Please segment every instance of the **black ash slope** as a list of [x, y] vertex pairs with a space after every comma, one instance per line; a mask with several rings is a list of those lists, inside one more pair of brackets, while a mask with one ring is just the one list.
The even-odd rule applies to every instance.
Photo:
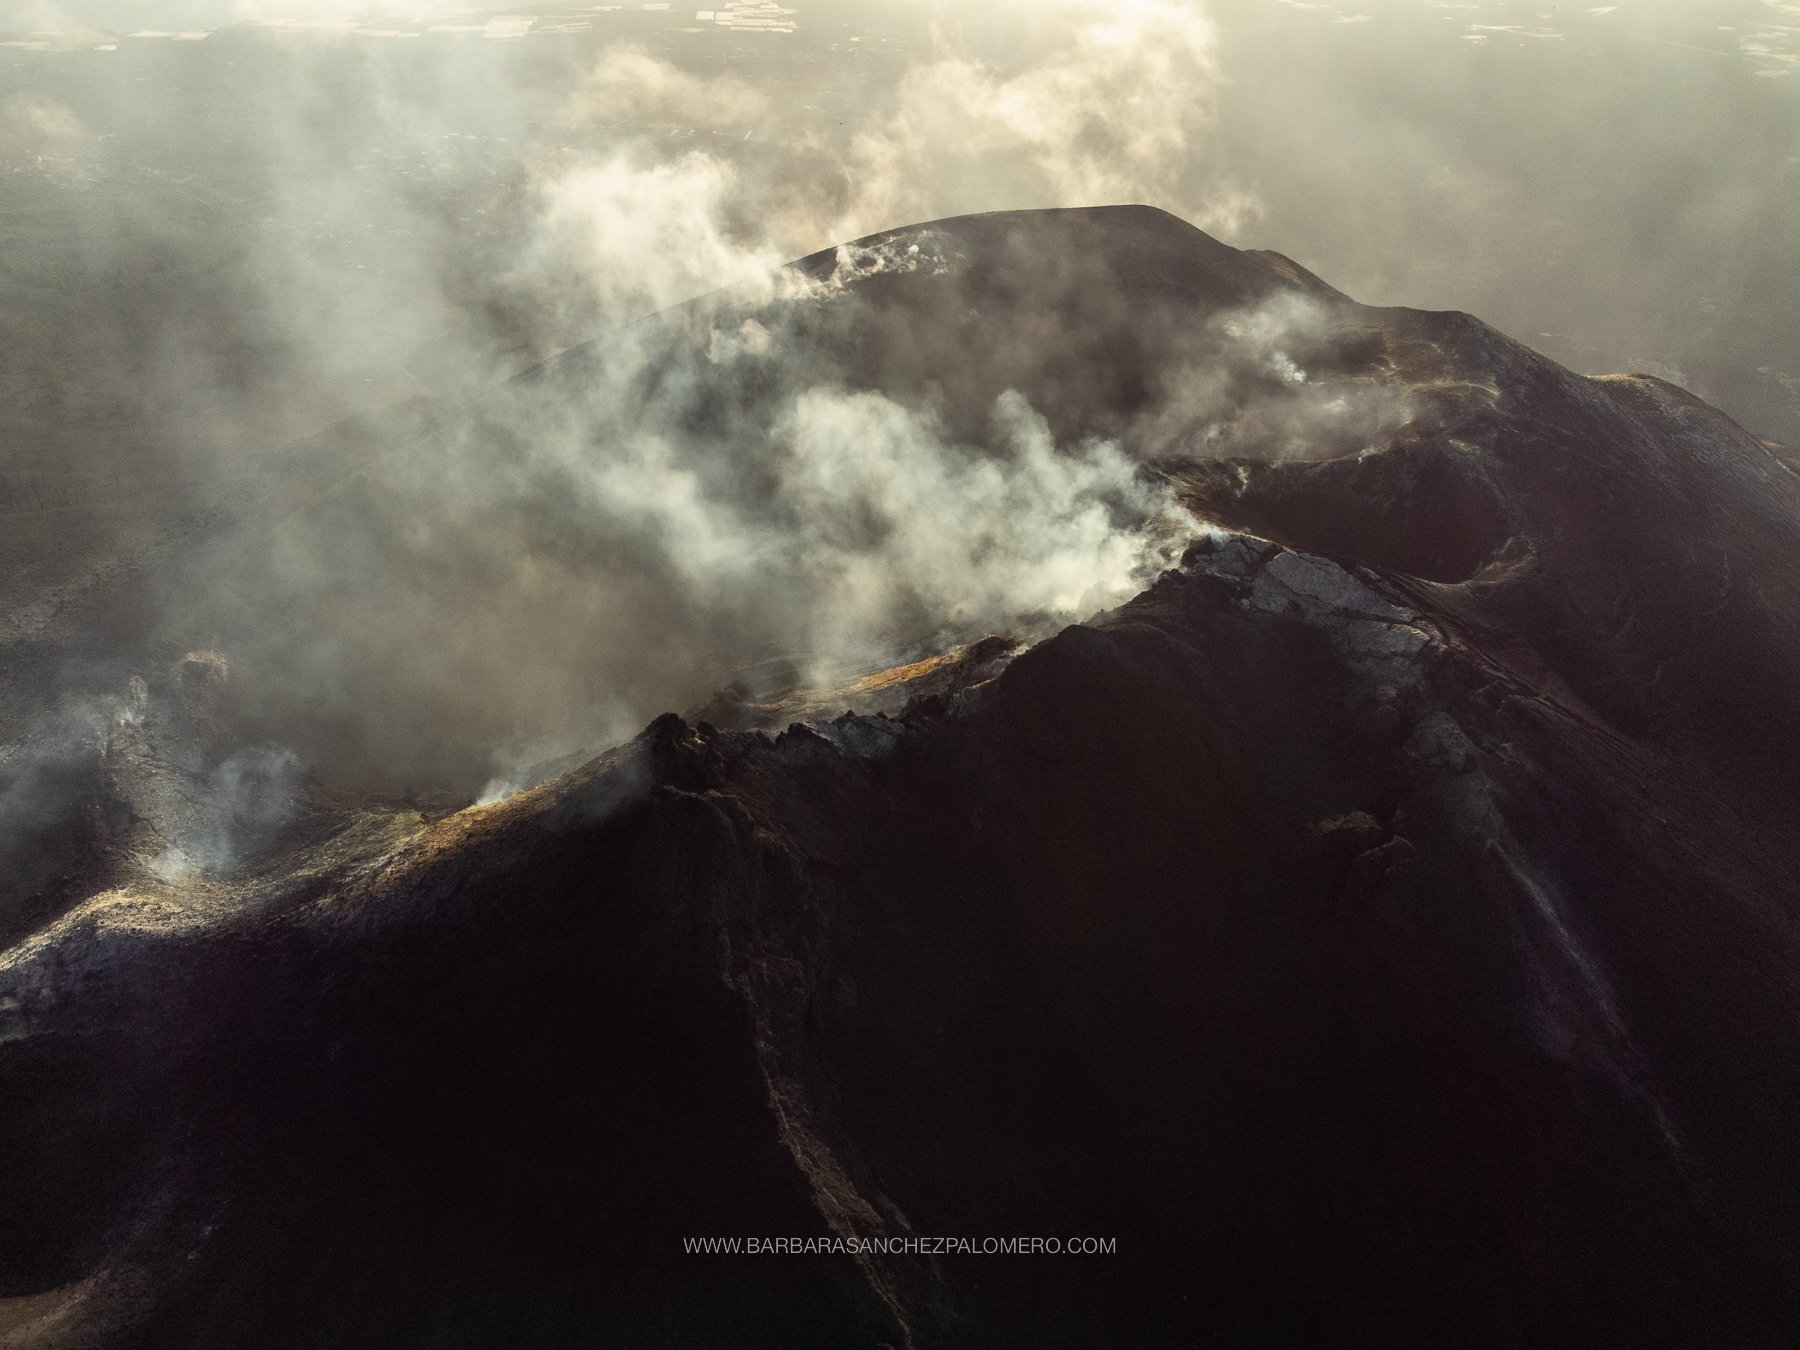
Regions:
[[[1002, 389], [1020, 388], [1063, 434], [1124, 436], [1217, 528], [1136, 600], [883, 715], [758, 731], [664, 716], [633, 742], [536, 791], [435, 821], [375, 812], [231, 887], [216, 908], [155, 921], [85, 909], [9, 952], [0, 989], [0, 1295], [21, 1344], [266, 1346], [1483, 1344], [1788, 1344], [1799, 1326], [1800, 940], [1800, 773], [1800, 478], [1722, 415], [1655, 381], [1577, 378], [1467, 317], [1360, 308], [1283, 259], [1231, 251], [1160, 212], [1128, 209], [944, 221], [800, 265], [832, 293], [740, 311], [807, 340], [834, 380], [931, 401], [973, 427]], [[1097, 1236], [1118, 1239], [1110, 1257], [689, 1256], [682, 1236]], [[546, 397], [605, 355], [597, 346], [538, 373]], [[727, 298], [662, 322], [714, 326]]]

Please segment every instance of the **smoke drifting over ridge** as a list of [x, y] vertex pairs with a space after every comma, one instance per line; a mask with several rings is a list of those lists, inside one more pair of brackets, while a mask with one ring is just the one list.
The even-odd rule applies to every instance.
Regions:
[[[604, 742], [665, 707], [703, 697], [735, 660], [781, 651], [832, 665], [977, 628], [1103, 604], [1164, 557], [1163, 505], [1119, 449], [1012, 395], [969, 416], [781, 367], [789, 335], [756, 322], [707, 329], [676, 360], [627, 329], [578, 398], [525, 382], [473, 401], [460, 396], [718, 285], [748, 302], [792, 296], [782, 260], [890, 225], [968, 211], [1150, 200], [1234, 241], [1278, 246], [1370, 299], [1462, 305], [1562, 355], [1630, 356], [1645, 335], [1670, 341], [1631, 363], [1683, 374], [1683, 305], [1706, 295], [1719, 350], [1752, 281], [1720, 236], [1755, 235], [1765, 290], [1798, 273], [1765, 217], [1792, 200], [1779, 118], [1745, 115], [1789, 96], [1778, 34], [1747, 29], [1730, 73], [1653, 44], [1682, 38], [1676, 7], [1645, 2], [1547, 31], [1491, 14], [1396, 3], [1349, 10], [1265, 5], [1075, 1], [1044, 6], [806, 5], [794, 33], [688, 32], [689, 16], [632, 14], [577, 32], [488, 41], [488, 18], [434, 5], [381, 7], [386, 19], [309, 5], [38, 5], [0, 112], [0, 147], [20, 203], [3, 306], [18, 343], [0, 373], [17, 492], [76, 462], [91, 482], [161, 485], [95, 523], [97, 550], [133, 551], [147, 529], [273, 503], [274, 525], [230, 533], [160, 573], [153, 614], [135, 616], [159, 653], [218, 644], [244, 672], [280, 673], [245, 695], [284, 744], [470, 783], [504, 759]], [[1219, 331], [1257, 379], [1217, 362], [1148, 432], [1293, 455], [1373, 437], [1399, 419], [1379, 383], [1322, 385], [1306, 370], [1304, 309], [1237, 317]], [[1646, 132], [1604, 141], [1617, 170], [1593, 193], [1570, 182], [1590, 161], [1557, 165], [1575, 121], [1644, 110]], [[1708, 201], [1637, 199], [1622, 230], [1605, 185], [1670, 181], [1662, 164], [1706, 165]], [[754, 418], [706, 404], [695, 380], [725, 363], [779, 392]], [[90, 554], [26, 543], [27, 584], [78, 584]], [[1607, 76], [1589, 54], [1606, 24], [1637, 24], [1636, 67]], [[1721, 388], [1780, 389], [1783, 346], [1751, 323], [1772, 374], [1725, 368]], [[371, 426], [267, 453], [353, 413], [398, 407]], [[216, 31], [192, 43], [105, 33], [138, 27]], [[121, 675], [104, 659], [64, 678], [112, 687]], [[1646, 107], [1645, 84], [1674, 79], [1685, 96]], [[1590, 328], [1557, 340], [1532, 330], [1573, 316]], [[425, 427], [406, 400], [449, 395]], [[1545, 230], [1567, 260], [1541, 281]], [[1244, 400], [1266, 378], [1282, 397]]]
[[[965, 211], [1127, 200], [1176, 172], [1209, 114], [1211, 30], [1194, 7], [1170, 4], [1123, 10], [1092, 3], [1065, 7], [1027, 51], [1008, 44], [1003, 72], [970, 55], [971, 35], [907, 6], [889, 23], [925, 50], [918, 60], [897, 36], [843, 63], [670, 50], [657, 31], [612, 42], [394, 42], [321, 31], [298, 39], [257, 28], [227, 30], [192, 48], [127, 42], [115, 56], [144, 65], [124, 89], [104, 71], [80, 101], [54, 79], [7, 102], [7, 139], [35, 171], [89, 185], [113, 144], [129, 136], [137, 163], [108, 166], [151, 187], [103, 205], [72, 263], [110, 263], [109, 280], [142, 286], [134, 272], [170, 273], [186, 290], [148, 336], [221, 369], [214, 384], [231, 387], [256, 353], [302, 367], [284, 381], [328, 389], [341, 380], [460, 379], [459, 356], [541, 357], [657, 307], [763, 274], [782, 260], [898, 223]], [[211, 370], [145, 368], [142, 359], [118, 371], [66, 361], [35, 373], [68, 398], [92, 381], [114, 398], [143, 397], [142, 384], [193, 401]], [[86, 313], [31, 315], [55, 336], [77, 345]], [[836, 100], [843, 131], [821, 127], [805, 97]], [[157, 149], [180, 158], [183, 173], [146, 171]], [[248, 102], [250, 126], [221, 125], [218, 112]], [[1201, 226], [1226, 224], [1229, 214], [1188, 211]], [[206, 192], [225, 197], [214, 213], [194, 208]], [[115, 302], [144, 324], [129, 293]], [[1135, 87], [1127, 101], [1117, 91], [1128, 71]], [[206, 65], [226, 45], [237, 60]], [[427, 347], [425, 363], [394, 360]], [[181, 90], [196, 74], [213, 87]]]
[[[721, 283], [740, 304], [781, 298], [916, 259], [846, 258], [838, 275], [803, 283], [777, 269], [784, 259], [902, 212], [927, 212], [937, 133], [920, 122], [950, 95], [987, 134], [963, 153], [972, 171], [1008, 170], [1028, 198], [1121, 188], [1101, 166], [1165, 170], [1201, 106], [1171, 82], [1204, 71], [1206, 29], [1172, 7], [1123, 18], [1095, 9], [1010, 78], [952, 54], [902, 73], [887, 118], [832, 146], [789, 135], [770, 95], [729, 71], [686, 71], [636, 41], [501, 52], [478, 43], [402, 44], [324, 36], [286, 43], [259, 29], [216, 34], [256, 76], [220, 76], [268, 116], [255, 137], [212, 149], [202, 194], [236, 172], [244, 195], [193, 202], [195, 173], [151, 175], [151, 192], [108, 192], [89, 163], [141, 108], [142, 91], [103, 87], [80, 109], [46, 94], [15, 95], [7, 115], [50, 191], [100, 199], [100, 216], [67, 260], [75, 291], [27, 316], [44, 340], [13, 370], [15, 401], [81, 430], [108, 418], [157, 429], [140, 450], [193, 482], [172, 513], [268, 505], [158, 577], [149, 636], [170, 649], [216, 643], [246, 672], [257, 726], [321, 759], [410, 779], [470, 781], [532, 750], [595, 748], [663, 709], [706, 697], [742, 659], [789, 655], [804, 679], [919, 649], [918, 644], [1112, 604], [1166, 559], [1168, 506], [1112, 445], [1055, 441], [1023, 397], [1003, 395], [971, 442], [922, 402], [904, 405], [795, 366], [780, 333], [746, 319], [670, 348], [623, 331], [580, 389], [528, 381], [437, 406], [423, 429], [404, 403], [371, 433], [332, 436], [270, 460], [255, 451], [364, 407], [474, 387]], [[1090, 110], [1135, 53], [1174, 40], [1156, 60], [1159, 132], [1147, 139]], [[665, 142], [660, 120], [772, 127], [789, 141], [766, 162]], [[721, 414], [700, 384], [733, 364], [775, 391], [754, 407]], [[188, 108], [168, 105], [137, 134], [192, 152], [198, 129]], [[139, 46], [118, 54], [151, 61], [158, 94], [173, 94], [172, 72]], [[1097, 43], [1112, 64], [1087, 69]]]
[[[113, 5], [71, 0], [24, 15], [20, 41], [83, 47], [19, 54], [3, 139], [39, 173], [103, 179], [108, 156], [130, 154], [133, 201], [105, 204], [79, 244], [89, 272], [116, 247], [120, 278], [160, 264], [172, 286], [190, 270], [244, 284], [227, 316], [195, 294], [172, 308], [205, 311], [172, 334], [239, 377], [248, 352], [305, 348], [294, 383], [407, 381], [449, 369], [444, 331], [545, 355], [606, 325], [824, 245], [903, 222], [981, 210], [1148, 200], [1230, 240], [1281, 248], [1368, 301], [1467, 308], [1587, 369], [1645, 366], [1698, 384], [1764, 435], [1800, 436], [1787, 279], [1798, 271], [1785, 228], [1800, 171], [1792, 7], [1744, 0], [1706, 10], [1665, 0], [1597, 7], [1546, 23], [1512, 5], [1159, 3], [949, 6], [914, 3], [804, 6], [795, 33], [701, 33], [686, 12], [611, 15], [585, 33], [558, 33], [547, 18], [517, 41], [484, 41], [485, 18], [449, 4], [369, 7], [306, 3]], [[107, 38], [104, 27], [214, 32], [202, 42]], [[251, 241], [235, 244], [247, 222], [204, 208], [255, 203]], [[435, 361], [396, 361], [428, 343]]]

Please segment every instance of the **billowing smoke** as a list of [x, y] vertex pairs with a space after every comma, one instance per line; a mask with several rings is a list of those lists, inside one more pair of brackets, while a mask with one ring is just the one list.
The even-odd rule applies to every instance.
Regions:
[[[1147, 200], [1240, 243], [1279, 247], [1364, 300], [1469, 308], [1583, 368], [1631, 365], [1686, 376], [1767, 433], [1800, 439], [1792, 336], [1796, 235], [1785, 227], [1800, 166], [1791, 15], [1764, 0], [1737, 0], [1702, 33], [1677, 0], [1649, 0], [1523, 23], [1506, 4], [1267, 5], [1258, 0], [810, 3], [763, 31], [727, 28], [735, 11], [478, 14], [426, 0], [372, 6], [276, 0], [30, 0], [1, 59], [0, 170], [9, 195], [0, 390], [8, 430], [5, 486], [18, 511], [0, 623], [20, 708], [80, 689], [116, 699], [128, 676], [216, 646], [233, 662], [232, 715], [271, 758], [229, 773], [226, 747], [194, 770], [202, 791], [278, 816], [301, 772], [463, 788], [627, 733], [654, 712], [703, 700], [743, 663], [783, 655], [811, 679], [995, 628], [1026, 627], [1107, 604], [1162, 563], [1182, 523], [1133, 461], [1167, 449], [1265, 455], [1348, 453], [1388, 437], [1410, 411], [1376, 368], [1337, 367], [1320, 306], [1301, 296], [1201, 315], [1158, 335], [1181, 373], [1130, 426], [1075, 427], [1018, 353], [994, 354], [1010, 375], [978, 398], [851, 377], [777, 316], [812, 313], [858, 276], [953, 261], [843, 252], [835, 278], [782, 272], [783, 261], [885, 227], [963, 212]], [[237, 821], [270, 814], [225, 804], [194, 856], [235, 857]], [[1096, 309], [1081, 268], [1046, 259], [1036, 282]], [[732, 298], [716, 317], [646, 317], [723, 286]], [[1044, 360], [1077, 334], [1045, 330]], [[603, 335], [581, 359], [539, 365]]]
[[[1021, 394], [996, 389], [978, 427], [807, 368], [779, 329], [738, 318], [674, 346], [627, 326], [644, 315], [727, 284], [736, 302], [828, 300], [853, 277], [914, 262], [848, 252], [824, 281], [781, 272], [783, 260], [864, 230], [955, 210], [1128, 196], [1177, 167], [1211, 120], [1211, 29], [1194, 6], [1062, 5], [1052, 26], [918, 9], [898, 20], [917, 51], [868, 61], [885, 90], [829, 135], [747, 72], [679, 62], [655, 37], [520, 46], [230, 28], [191, 46], [132, 38], [107, 55], [142, 78], [73, 91], [50, 80], [9, 103], [8, 149], [43, 182], [46, 213], [81, 205], [83, 235], [44, 247], [71, 287], [28, 303], [41, 340], [14, 369], [13, 401], [86, 433], [101, 421], [155, 429], [133, 453], [182, 483], [166, 501], [139, 499], [176, 538], [148, 586], [150, 652], [217, 645], [234, 661], [233, 705], [256, 734], [299, 749], [309, 769], [384, 783], [472, 783], [523, 757], [602, 746], [661, 710], [702, 701], [743, 663], [780, 655], [814, 680], [990, 630], [1069, 618], [1116, 601], [1167, 561], [1179, 515], [1114, 444], [1057, 437]], [[497, 380], [609, 331], [604, 356], [582, 381]], [[187, 105], [176, 81], [198, 63], [223, 97], [251, 126], [221, 125]], [[176, 870], [230, 856], [229, 828], [200, 825], [166, 855]], [[195, 4], [164, 18], [171, 27], [293, 15]], [[373, 423], [269, 455], [285, 439], [384, 405]], [[720, 408], [717, 390], [737, 379], [766, 393], [754, 406]], [[107, 543], [135, 549], [140, 521], [102, 520]], [[200, 779], [234, 802], [245, 786], [226, 764]], [[66, 5], [64, 26], [109, 22], [101, 6]], [[1128, 70], [1136, 88], [1124, 104], [1113, 90]]]
[[[1179, 552], [1183, 514], [1113, 443], [1061, 443], [1020, 393], [1002, 392], [966, 441], [929, 406], [828, 380], [812, 349], [765, 311], [774, 330], [728, 306], [716, 321], [640, 325], [543, 374], [486, 392], [427, 434], [352, 465], [304, 509], [226, 535], [176, 575], [163, 607], [175, 626], [208, 629], [250, 675], [240, 697], [270, 735], [338, 765], [441, 782], [605, 744], [632, 731], [660, 709], [694, 707], [753, 662], [784, 657], [800, 679], [817, 684], [1011, 626], [1072, 619], [1122, 600]], [[811, 305], [833, 304], [829, 281]]]

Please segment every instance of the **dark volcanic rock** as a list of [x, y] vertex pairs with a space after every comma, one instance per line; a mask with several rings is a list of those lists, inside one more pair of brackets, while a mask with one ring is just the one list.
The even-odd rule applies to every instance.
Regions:
[[[818, 713], [775, 733], [793, 690], [771, 674], [533, 791], [436, 820], [372, 810], [198, 903], [122, 884], [0, 957], [0, 1297], [23, 1342], [222, 1346], [1519, 1344], [1789, 1344], [1799, 1323], [1800, 951], [1795, 943], [1800, 492], [1791, 467], [1720, 415], [1654, 380], [1578, 378], [1464, 316], [1362, 309], [1276, 256], [1235, 253], [1159, 213], [1131, 210], [951, 222], [865, 241], [843, 305], [811, 313], [853, 377], [938, 389], [950, 409], [1020, 386], [1069, 427], [1133, 435], [1212, 528], [1143, 595], [1022, 651], [989, 643], [867, 686], [919, 694], [883, 715]], [[1116, 1238], [1111, 1255], [687, 1255], [682, 1238]], [[1222, 399], [1180, 407], [1232, 319], [1297, 296], [1312, 307], [1281, 350], [1326, 396], [1228, 360]], [[1378, 404], [1291, 459], [1308, 397]], [[1109, 293], [1055, 281], [1074, 267], [1118, 282]], [[801, 264], [828, 281], [841, 258]]]

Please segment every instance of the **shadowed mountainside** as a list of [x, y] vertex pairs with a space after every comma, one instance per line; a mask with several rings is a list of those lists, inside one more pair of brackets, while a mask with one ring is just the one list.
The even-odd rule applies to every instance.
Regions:
[[[796, 264], [793, 294], [711, 297], [643, 325], [637, 378], [699, 381], [696, 423], [739, 432], [806, 380], [932, 405], [952, 435], [976, 443], [999, 393], [1019, 390], [1064, 440], [1116, 437], [1204, 523], [1178, 563], [1125, 603], [1035, 641], [1003, 634], [820, 689], [780, 662], [525, 793], [462, 810], [309, 781], [291, 825], [229, 868], [195, 877], [155, 870], [165, 836], [220, 762], [282, 720], [202, 652], [138, 678], [131, 717], [62, 768], [90, 794], [30, 842], [40, 879], [0, 969], [0, 1332], [36, 1346], [1185, 1345], [1198, 1343], [1786, 1345], [1800, 1322], [1800, 1181], [1788, 1161], [1800, 1118], [1800, 846], [1790, 825], [1800, 804], [1800, 482], [1790, 464], [1711, 408], [1655, 379], [1575, 376], [1466, 315], [1362, 308], [1280, 256], [1233, 251], [1159, 211], [1119, 208], [971, 218], [900, 230]], [[1111, 1256], [684, 1255], [683, 1236], [825, 1237], [1116, 1237]], [[522, 377], [502, 397], [567, 402], [615, 357], [613, 337]], [[674, 358], [761, 329], [780, 355], [762, 364]], [[7, 648], [20, 670], [89, 620], [77, 606]]]

